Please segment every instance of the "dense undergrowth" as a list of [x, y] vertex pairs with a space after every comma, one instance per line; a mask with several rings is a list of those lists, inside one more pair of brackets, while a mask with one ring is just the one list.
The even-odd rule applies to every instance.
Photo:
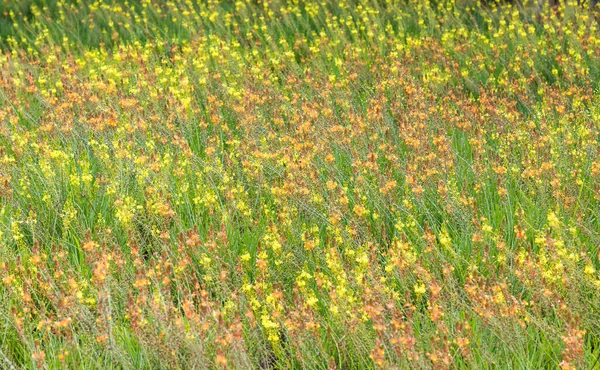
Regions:
[[34, 1], [1, 3], [0, 14], [0, 368], [65, 368], [132, 369], [229, 367], [234, 368], [589, 368], [600, 365], [600, 285], [598, 251], [600, 243], [600, 35], [594, 11], [567, 2], [558, 8], [456, 1], [206, 1]]

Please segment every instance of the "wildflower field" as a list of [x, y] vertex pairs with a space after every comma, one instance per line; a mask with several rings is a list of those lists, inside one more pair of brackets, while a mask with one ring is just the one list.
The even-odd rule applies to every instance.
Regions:
[[537, 1], [505, 3], [458, 0], [229, 1], [153, 0], [0, 0], [0, 369], [359, 369], [600, 368], [600, 12], [565, 0], [555, 8]]

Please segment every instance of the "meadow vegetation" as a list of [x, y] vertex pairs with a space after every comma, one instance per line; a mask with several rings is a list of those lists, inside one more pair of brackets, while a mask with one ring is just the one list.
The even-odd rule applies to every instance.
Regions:
[[595, 11], [565, 0], [557, 7], [459, 0], [226, 1], [3, 0], [0, 11], [0, 369], [138, 369], [271, 368], [275, 369], [453, 368], [600, 368], [600, 144], [600, 31]]

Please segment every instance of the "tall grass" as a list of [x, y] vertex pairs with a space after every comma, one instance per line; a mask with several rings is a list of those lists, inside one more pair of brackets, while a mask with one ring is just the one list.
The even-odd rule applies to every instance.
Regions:
[[148, 369], [165, 368], [591, 368], [598, 365], [599, 345], [600, 145], [599, 104], [600, 54], [597, 13], [572, 2], [540, 9], [533, 4], [486, 4], [470, 1], [352, 1], [330, 2], [244, 1], [31, 1], [0, 3], [0, 368]]

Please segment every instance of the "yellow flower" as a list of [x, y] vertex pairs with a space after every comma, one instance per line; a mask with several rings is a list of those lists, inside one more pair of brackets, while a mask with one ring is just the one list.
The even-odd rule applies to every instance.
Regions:
[[316, 296], [312, 296], [308, 298], [306, 302], [309, 307], [314, 307], [315, 304], [319, 302], [318, 298], [314, 297]]
[[424, 284], [422, 283], [418, 283], [414, 285], [414, 290], [417, 295], [417, 296], [421, 296], [425, 294], [426, 292], [426, 288]]
[[587, 265], [586, 266], [584, 270], [585, 274], [591, 276], [595, 274], [596, 270], [591, 263]]
[[547, 216], [548, 223], [550, 226], [551, 227], [556, 230], [557, 229], [560, 227], [560, 222], [556, 214], [552, 211], [550, 211]]

